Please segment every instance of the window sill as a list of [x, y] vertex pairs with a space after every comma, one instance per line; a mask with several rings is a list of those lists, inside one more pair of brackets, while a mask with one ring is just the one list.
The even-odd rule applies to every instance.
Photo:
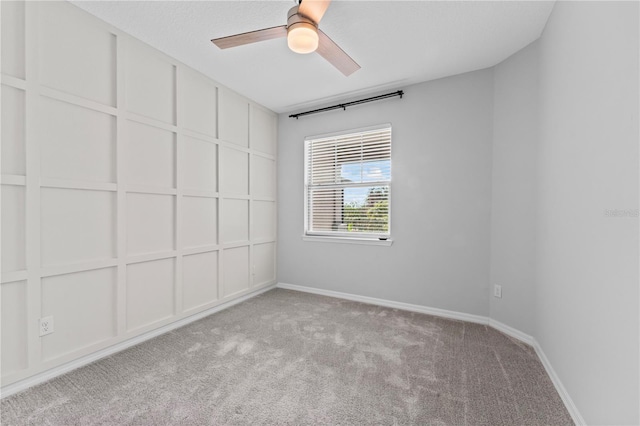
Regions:
[[391, 239], [383, 240], [367, 238], [355, 238], [343, 237], [323, 236], [319, 236], [303, 235], [302, 237], [303, 241], [321, 242], [328, 243], [352, 244], [361, 245], [389, 246], [391, 246], [393, 242]]

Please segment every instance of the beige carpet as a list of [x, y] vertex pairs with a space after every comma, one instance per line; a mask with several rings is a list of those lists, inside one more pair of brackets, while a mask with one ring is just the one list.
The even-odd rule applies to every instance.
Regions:
[[224, 311], [3, 400], [1, 404], [1, 425], [84, 425], [99, 424], [122, 425], [294, 424], [479, 425], [572, 425], [571, 419], [532, 348], [485, 326], [279, 289], [264, 294]]

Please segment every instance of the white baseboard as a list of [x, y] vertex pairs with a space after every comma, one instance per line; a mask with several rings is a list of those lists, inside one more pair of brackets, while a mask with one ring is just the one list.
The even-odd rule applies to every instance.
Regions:
[[533, 343], [532, 345], [551, 380], [573, 420], [576, 425], [586, 425], [586, 423], [566, 389], [559, 378], [537, 340], [533, 339]]
[[53, 368], [34, 375], [27, 378], [5, 386], [0, 389], [0, 399], [17, 393], [71, 371], [89, 364], [98, 360], [116, 353], [173, 330], [179, 328], [213, 314], [221, 311], [275, 288], [276, 284], [273, 284], [224, 303], [193, 315], [176, 321], [125, 341], [87, 355]]
[[397, 309], [431, 315], [458, 320], [487, 325], [488, 323], [488, 317], [476, 315], [418, 305], [375, 298], [347, 293], [302, 286], [284, 283], [277, 283], [278, 288], [310, 293], [331, 297], [343, 299]]
[[493, 328], [507, 335], [525, 343], [529, 345], [533, 346], [534, 338], [531, 336], [523, 332], [491, 318], [488, 318], [488, 324]]
[[586, 423], [554, 370], [539, 344], [535, 338], [523, 332], [491, 318], [435, 308], [392, 301], [321, 289], [277, 282], [277, 288], [293, 290], [343, 299], [426, 314], [487, 325], [505, 334], [533, 347], [551, 380], [555, 388], [576, 425], [585, 425]]

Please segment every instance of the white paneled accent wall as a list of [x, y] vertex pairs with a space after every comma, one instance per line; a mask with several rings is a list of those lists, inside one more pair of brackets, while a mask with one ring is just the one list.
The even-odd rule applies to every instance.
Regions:
[[[66, 2], [1, 2], [1, 219], [1, 383], [5, 386], [275, 283], [276, 223], [276, 194], [275, 189], [277, 116], [177, 61], [115, 29]], [[39, 337], [38, 320], [46, 316], [54, 316], [54, 333]]]

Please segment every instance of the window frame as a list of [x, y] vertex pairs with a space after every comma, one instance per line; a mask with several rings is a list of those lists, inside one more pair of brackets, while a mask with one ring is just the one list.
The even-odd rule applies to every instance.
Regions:
[[[392, 242], [391, 234], [392, 230], [391, 225], [392, 219], [392, 182], [393, 178], [392, 153], [392, 127], [391, 123], [383, 123], [383, 124], [316, 135], [305, 137], [304, 142], [304, 183], [303, 187], [304, 195], [304, 221], [303, 240], [308, 241], [384, 245], [390, 246]], [[389, 180], [374, 182], [361, 182], [350, 184], [336, 184], [334, 188], [346, 188], [369, 187], [382, 183], [388, 188], [388, 231], [385, 233], [364, 233], [328, 231], [309, 231], [309, 198], [310, 192], [309, 175], [310, 169], [309, 158], [310, 142], [315, 140], [380, 130], [388, 128], [390, 135], [389, 153], [390, 171], [390, 176]]]

